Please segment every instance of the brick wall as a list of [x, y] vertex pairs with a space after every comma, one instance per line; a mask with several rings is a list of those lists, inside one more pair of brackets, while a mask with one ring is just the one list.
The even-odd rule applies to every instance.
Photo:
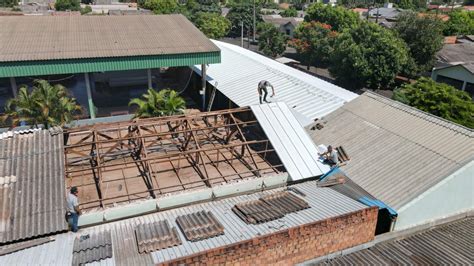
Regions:
[[378, 209], [374, 207], [346, 214], [336, 217], [287, 229], [259, 237], [206, 251], [166, 262], [165, 265], [176, 265], [181, 264], [192, 265], [203, 264], [214, 265], [218, 264], [259, 265], [267, 265], [271, 264], [286, 265], [290, 265], [371, 241], [374, 237], [377, 218]]

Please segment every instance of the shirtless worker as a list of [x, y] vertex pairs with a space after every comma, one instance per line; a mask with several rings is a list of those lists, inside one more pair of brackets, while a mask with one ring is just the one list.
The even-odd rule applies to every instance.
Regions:
[[264, 80], [263, 80], [258, 83], [258, 87], [259, 101], [261, 105], [262, 103], [262, 93], [263, 95], [263, 100], [265, 103], [269, 103], [266, 99], [266, 98], [268, 94], [267, 87], [271, 87], [272, 91], [272, 93], [271, 97], [275, 96], [275, 94], [274, 87], [268, 81]]

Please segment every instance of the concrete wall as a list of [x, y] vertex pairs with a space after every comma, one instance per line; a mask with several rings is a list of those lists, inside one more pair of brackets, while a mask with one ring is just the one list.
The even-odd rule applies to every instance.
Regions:
[[310, 259], [358, 245], [374, 240], [375, 228], [377, 219], [378, 209], [374, 207], [365, 209], [359, 211], [320, 221], [282, 230], [277, 232], [237, 243], [208, 250], [204, 252], [170, 261], [164, 263], [164, 265], [277, 265], [292, 265]]
[[454, 173], [409, 203], [398, 210], [398, 218], [395, 225], [394, 231], [405, 229], [422, 224], [427, 223], [463, 212], [469, 211], [474, 209], [474, 162], [473, 160]]

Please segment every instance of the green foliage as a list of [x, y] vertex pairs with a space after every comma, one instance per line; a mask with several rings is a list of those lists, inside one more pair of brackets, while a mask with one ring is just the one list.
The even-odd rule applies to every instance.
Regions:
[[147, 9], [151, 10], [156, 14], [169, 14], [180, 13], [180, 9], [176, 0], [145, 0], [143, 4], [143, 7]]
[[18, 0], [0, 0], [0, 7], [13, 7], [17, 5], [18, 5]]
[[426, 8], [426, 1], [424, 0], [397, 0], [399, 1], [395, 1], [395, 2], [399, 8], [409, 10], [417, 10]]
[[93, 12], [92, 11], [92, 8], [88, 5], [86, 6], [80, 10], [82, 16], [83, 15], [89, 13]]
[[284, 17], [297, 17], [297, 10], [293, 7], [291, 7], [287, 9], [280, 13], [281, 16]]
[[337, 82], [348, 88], [355, 89], [359, 89], [364, 87], [372, 89], [388, 88], [393, 82], [395, 77], [401, 70], [407, 61], [407, 50], [406, 45], [402, 40], [398, 38], [390, 31], [374, 23], [364, 22], [352, 29], [346, 29], [343, 33], [339, 34], [334, 43], [334, 50], [330, 57], [331, 64], [329, 69], [331, 74], [336, 78]]
[[70, 98], [65, 87], [61, 85], [50, 85], [46, 80], [35, 80], [31, 93], [29, 91], [27, 87], [21, 87], [17, 97], [9, 100], [5, 107], [5, 114], [2, 118], [3, 121], [11, 120], [13, 126], [18, 125], [21, 121], [25, 122], [33, 127], [36, 127], [41, 124], [48, 128], [52, 126], [62, 126], [70, 122], [74, 119], [74, 115], [79, 113], [81, 109], [77, 104], [74, 98]]
[[464, 0], [464, 5], [468, 6], [469, 5], [474, 5], [474, 0]]
[[134, 118], [144, 118], [175, 115], [179, 114], [183, 114], [185, 109], [185, 101], [175, 90], [165, 89], [158, 92], [152, 89], [148, 89], [147, 93], [142, 96], [143, 99], [137, 98], [132, 99], [129, 103], [130, 106], [135, 105], [138, 107], [135, 113]]
[[309, 69], [310, 64], [318, 63], [326, 64], [333, 49], [332, 46], [337, 33], [332, 30], [330, 25], [325, 24], [318, 22], [312, 21], [310, 22], [303, 22], [294, 30], [294, 38], [289, 42], [290, 46], [294, 47], [300, 55], [307, 60], [306, 62]]
[[407, 84], [394, 91], [393, 99], [432, 114], [457, 123], [470, 128], [474, 128], [474, 102], [469, 94], [444, 83], [437, 83], [431, 79], [421, 78], [418, 81], [412, 84]]
[[456, 10], [449, 13], [450, 19], [445, 23], [444, 34], [445, 36], [462, 35], [470, 35], [474, 34], [474, 12], [471, 12], [463, 10]]
[[202, 12], [211, 13], [221, 14], [221, 8], [218, 1], [214, 0], [204, 1], [206, 0], [187, 0], [185, 5], [183, 5], [179, 6], [179, 13], [181, 13], [186, 16], [189, 20], [195, 23], [197, 18], [197, 15]]
[[394, 26], [394, 31], [398, 33], [399, 37], [403, 39], [407, 45], [409, 54], [413, 60], [409, 60], [410, 65], [404, 68], [403, 74], [413, 77], [417, 76], [422, 72], [430, 70], [432, 68], [436, 53], [442, 48], [444, 38], [442, 34], [443, 22], [435, 16], [419, 16], [417, 13], [410, 11], [400, 13], [398, 20]]
[[55, 5], [55, 9], [58, 11], [80, 11], [80, 1], [78, 0], [56, 0]]
[[259, 23], [257, 27], [257, 31], [259, 34], [258, 42], [259, 46], [259, 51], [262, 51], [266, 55], [274, 58], [283, 53], [286, 49], [286, 43], [287, 39], [286, 35], [278, 30], [273, 24], [269, 23]]
[[229, 32], [231, 25], [230, 21], [224, 17], [219, 14], [215, 13], [210, 13], [200, 12], [196, 14], [195, 21], [195, 25], [208, 37], [212, 39], [218, 39], [223, 37]]
[[347, 28], [356, 27], [361, 21], [358, 14], [350, 10], [340, 6], [334, 7], [328, 5], [324, 5], [320, 3], [315, 3], [310, 6], [306, 11], [305, 21], [317, 21], [326, 24], [331, 25], [333, 29], [339, 32]]
[[[226, 17], [231, 22], [231, 26], [230, 35], [233, 36], [241, 36], [241, 23], [243, 20], [244, 31], [244, 35], [252, 31], [253, 25], [253, 4], [234, 4], [229, 12]], [[256, 5], [256, 23], [260, 22], [261, 20], [260, 12], [260, 8]]]

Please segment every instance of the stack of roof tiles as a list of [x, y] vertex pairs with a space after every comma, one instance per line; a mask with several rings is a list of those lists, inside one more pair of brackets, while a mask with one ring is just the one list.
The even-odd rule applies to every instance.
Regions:
[[262, 223], [281, 218], [286, 214], [299, 211], [310, 207], [307, 202], [289, 192], [278, 192], [263, 197], [257, 200], [236, 204], [232, 209], [239, 217], [247, 223], [254, 224]]
[[197, 241], [220, 235], [224, 234], [224, 228], [211, 212], [207, 211], [201, 211], [199, 212], [193, 213], [177, 217], [176, 221], [179, 226], [186, 237], [190, 241]]
[[73, 251], [73, 261], [72, 265], [83, 265], [89, 263], [106, 259], [112, 257], [112, 244], [110, 231], [105, 231], [96, 234], [90, 235], [85, 235], [75, 239]]
[[174, 246], [181, 245], [181, 240], [178, 235], [176, 227], [171, 228], [168, 221], [166, 220], [152, 223], [144, 224], [139, 224], [135, 230], [138, 245], [138, 249], [139, 253], [148, 253], [156, 250], [160, 250], [166, 248]]
[[66, 230], [67, 226], [64, 215], [66, 209], [65, 194], [63, 139], [62, 131], [59, 127], [46, 130], [35, 129], [11, 132], [0, 133], [0, 243], [4, 243]]

